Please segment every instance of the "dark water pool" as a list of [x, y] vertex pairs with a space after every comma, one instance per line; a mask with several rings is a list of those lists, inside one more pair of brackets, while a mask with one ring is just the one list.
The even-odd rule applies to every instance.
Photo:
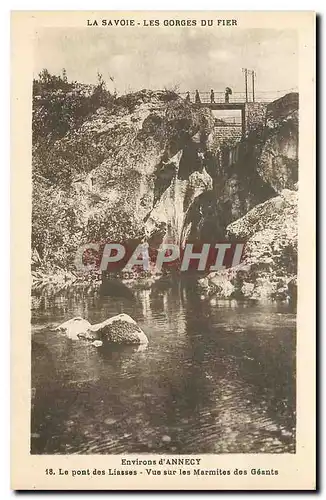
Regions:
[[[255, 305], [233, 301], [204, 300], [195, 292], [180, 285], [170, 290], [144, 290], [136, 292], [134, 301], [101, 296], [96, 292], [80, 292], [73, 290], [52, 296], [44, 295], [33, 298], [32, 345], [32, 388], [31, 452], [35, 454], [212, 453], [295, 452], [295, 315], [287, 305]], [[132, 348], [106, 349], [96, 348], [83, 341], [73, 341], [54, 331], [53, 327], [74, 316], [82, 316], [95, 323], [122, 312], [132, 315], [149, 337], [149, 346], [145, 349]]]

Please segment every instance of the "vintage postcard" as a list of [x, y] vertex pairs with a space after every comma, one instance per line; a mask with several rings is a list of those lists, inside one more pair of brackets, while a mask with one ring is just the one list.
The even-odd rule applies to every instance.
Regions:
[[315, 12], [248, 12], [14, 11], [11, 18], [12, 96], [12, 330], [11, 487], [17, 490], [315, 490]]

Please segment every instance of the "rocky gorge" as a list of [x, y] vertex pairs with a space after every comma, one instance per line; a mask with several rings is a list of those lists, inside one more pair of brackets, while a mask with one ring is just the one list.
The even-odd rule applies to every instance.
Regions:
[[290, 300], [295, 298], [296, 282], [298, 155], [298, 94], [289, 94], [267, 105], [265, 122], [252, 130], [238, 142], [236, 160], [230, 164], [224, 159], [233, 146], [214, 140], [215, 120], [210, 109], [187, 102], [172, 91], [142, 91], [114, 98], [101, 85], [93, 88], [60, 81], [48, 76], [34, 85], [33, 130], [33, 158], [32, 271], [35, 286], [58, 278], [66, 281], [68, 276], [78, 279], [72, 262], [77, 248], [89, 242], [122, 241], [144, 241], [156, 248], [165, 241], [182, 245], [185, 241], [204, 242], [246, 240], [244, 260], [238, 267], [200, 276], [199, 286], [203, 294], [259, 300]]

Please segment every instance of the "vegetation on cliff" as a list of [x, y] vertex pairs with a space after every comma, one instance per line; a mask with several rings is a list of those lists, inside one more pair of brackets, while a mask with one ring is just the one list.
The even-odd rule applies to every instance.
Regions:
[[[203, 183], [191, 174], [204, 170], [197, 152], [206, 139], [213, 125], [213, 118], [208, 110], [190, 105], [173, 92], [165, 90], [156, 92], [144, 90], [117, 98], [106, 91], [104, 83], [101, 79], [97, 86], [82, 85], [48, 73], [45, 69], [33, 85], [33, 216], [32, 247], [39, 257], [34, 262], [35, 271], [40, 264], [46, 272], [59, 267], [72, 271], [75, 252], [80, 245], [93, 241], [125, 241], [144, 238], [146, 230], [145, 224], [154, 208], [161, 203], [165, 191], [170, 188], [170, 195], [165, 195], [162, 208], [167, 217], [159, 222], [160, 227], [150, 227], [151, 238], [162, 229], [166, 235], [179, 215], [166, 207], [175, 205], [176, 197], [179, 208], [190, 204], [203, 189], [209, 189], [209, 182]], [[191, 164], [186, 158], [190, 151], [194, 159]], [[192, 139], [194, 135], [200, 138], [196, 143]], [[177, 154], [180, 161], [173, 163]]]

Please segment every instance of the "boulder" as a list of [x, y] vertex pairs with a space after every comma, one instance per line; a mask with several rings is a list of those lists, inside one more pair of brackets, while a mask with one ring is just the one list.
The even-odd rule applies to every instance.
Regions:
[[128, 314], [119, 314], [100, 323], [92, 325], [86, 320], [80, 317], [74, 318], [60, 325], [56, 330], [62, 331], [70, 338], [75, 340], [82, 339], [90, 340], [95, 347], [100, 347], [103, 343], [126, 344], [134, 344], [143, 345], [148, 343], [148, 338], [134, 320]]
[[120, 314], [108, 319], [101, 323], [93, 325], [90, 327], [88, 332], [92, 339], [100, 340], [103, 342], [118, 344], [148, 344], [148, 338], [134, 320], [128, 314]]
[[77, 341], [80, 337], [80, 335], [84, 335], [91, 326], [89, 322], [81, 317], [75, 317], [65, 322], [57, 327], [56, 330], [60, 331], [66, 334], [70, 338]]

